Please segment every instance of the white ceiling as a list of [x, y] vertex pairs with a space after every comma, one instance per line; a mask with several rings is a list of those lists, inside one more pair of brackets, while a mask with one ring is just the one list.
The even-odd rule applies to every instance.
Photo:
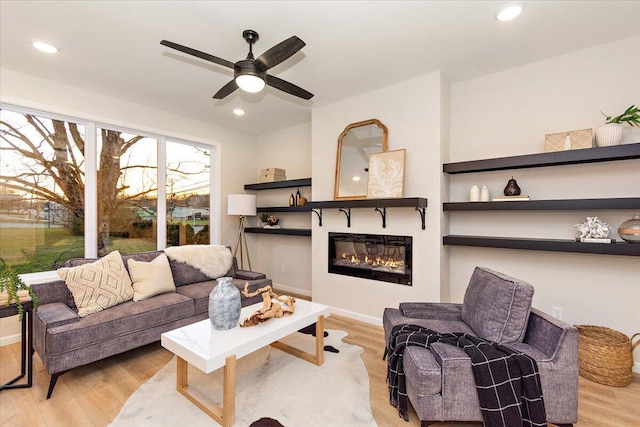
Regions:
[[[514, 21], [502, 23], [494, 18], [503, 1], [45, 1], [0, 1], [0, 62], [1, 66], [132, 101], [203, 121], [255, 134], [259, 134], [309, 121], [311, 109], [425, 74], [440, 70], [452, 83], [543, 59], [640, 34], [640, 1], [523, 1], [526, 11]], [[213, 94], [232, 78], [232, 70], [174, 51], [158, 44], [163, 38], [235, 62], [246, 57], [248, 46], [241, 35], [246, 28], [259, 31], [260, 39], [254, 47], [256, 57], [284, 39], [296, 34], [308, 44], [301, 51], [268, 72], [316, 94], [310, 101], [304, 101], [270, 88], [258, 94], [249, 94], [238, 91], [221, 101], [212, 99]], [[47, 40], [61, 49], [57, 55], [45, 55], [30, 47], [33, 40]], [[230, 112], [234, 107], [243, 107], [248, 113], [240, 119]]]

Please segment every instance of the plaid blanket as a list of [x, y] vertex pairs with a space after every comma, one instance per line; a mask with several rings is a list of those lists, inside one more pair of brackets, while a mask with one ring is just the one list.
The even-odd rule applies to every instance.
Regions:
[[390, 395], [390, 403], [397, 408], [402, 418], [408, 421], [406, 385], [403, 364], [403, 354], [407, 346], [420, 346], [428, 349], [436, 341], [459, 347], [467, 353], [472, 362], [472, 370], [476, 384], [484, 425], [488, 427], [501, 426], [546, 426], [546, 416], [537, 366], [535, 361], [526, 355], [493, 342], [488, 341], [463, 333], [440, 333], [415, 325], [397, 325], [393, 329], [383, 357], [388, 357], [387, 379]]

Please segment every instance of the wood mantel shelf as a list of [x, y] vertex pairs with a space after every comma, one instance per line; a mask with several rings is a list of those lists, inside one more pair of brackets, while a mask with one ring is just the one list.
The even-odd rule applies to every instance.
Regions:
[[426, 227], [425, 222], [426, 209], [428, 202], [426, 198], [414, 197], [412, 198], [392, 198], [370, 199], [348, 200], [318, 201], [307, 203], [311, 210], [318, 216], [319, 226], [322, 226], [322, 209], [337, 209], [345, 214], [347, 218], [347, 227], [351, 226], [351, 208], [374, 208], [382, 216], [382, 227], [386, 229], [386, 208], [393, 208], [412, 207], [420, 214], [423, 231]]

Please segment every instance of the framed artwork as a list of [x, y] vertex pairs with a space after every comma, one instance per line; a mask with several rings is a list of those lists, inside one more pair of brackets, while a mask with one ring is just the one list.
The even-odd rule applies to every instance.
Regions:
[[402, 198], [404, 194], [405, 159], [406, 153], [405, 148], [400, 150], [390, 151], [381, 153], [371, 154], [369, 158], [368, 179], [367, 198]]

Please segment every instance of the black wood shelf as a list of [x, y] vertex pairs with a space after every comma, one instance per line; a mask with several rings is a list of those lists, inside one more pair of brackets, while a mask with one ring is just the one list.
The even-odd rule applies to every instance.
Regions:
[[527, 211], [542, 210], [555, 210], [559, 211], [564, 210], [609, 210], [640, 209], [640, 198], [604, 198], [600, 199], [569, 199], [547, 200], [513, 201], [477, 202], [447, 202], [443, 203], [443, 211], [498, 211], [521, 210]]
[[285, 188], [303, 187], [307, 187], [312, 185], [312, 178], [302, 178], [299, 179], [280, 181], [269, 182], [263, 183], [245, 184], [244, 187], [245, 190], [265, 190]]
[[322, 226], [322, 219], [323, 209], [331, 208], [337, 209], [345, 214], [347, 219], [347, 227], [351, 227], [351, 208], [371, 208], [380, 213], [382, 221], [382, 227], [386, 229], [386, 208], [397, 207], [412, 207], [420, 214], [423, 231], [426, 227], [425, 225], [426, 209], [428, 202], [426, 198], [413, 197], [415, 198], [392, 198], [370, 199], [346, 200], [323, 201], [311, 202], [307, 204], [310, 208], [318, 217], [319, 226]]
[[443, 245], [513, 249], [543, 251], [577, 253], [631, 256], [640, 256], [640, 244], [632, 244], [623, 242], [611, 243], [583, 243], [572, 240], [546, 239], [514, 238], [479, 236], [472, 236], [451, 235], [447, 236], [443, 236]]
[[307, 205], [301, 206], [295, 207], [297, 206], [290, 207], [292, 206], [274, 207], [257, 207], [257, 212], [268, 213], [272, 212], [287, 213], [291, 213], [310, 212], [311, 208]]
[[267, 229], [259, 227], [248, 227], [243, 230], [247, 233], [266, 234], [278, 235], [299, 236], [311, 236], [311, 229], [293, 229], [289, 228], [271, 229]]
[[374, 208], [393, 207], [427, 207], [427, 199], [415, 197], [413, 198], [393, 198], [371, 199], [349, 200], [321, 201], [307, 203], [311, 206], [311, 209], [320, 208], [363, 208], [370, 207]]
[[544, 153], [498, 158], [450, 163], [443, 164], [443, 172], [453, 174], [529, 168], [576, 164], [595, 163], [640, 158], [640, 143], [634, 143], [614, 146]]

